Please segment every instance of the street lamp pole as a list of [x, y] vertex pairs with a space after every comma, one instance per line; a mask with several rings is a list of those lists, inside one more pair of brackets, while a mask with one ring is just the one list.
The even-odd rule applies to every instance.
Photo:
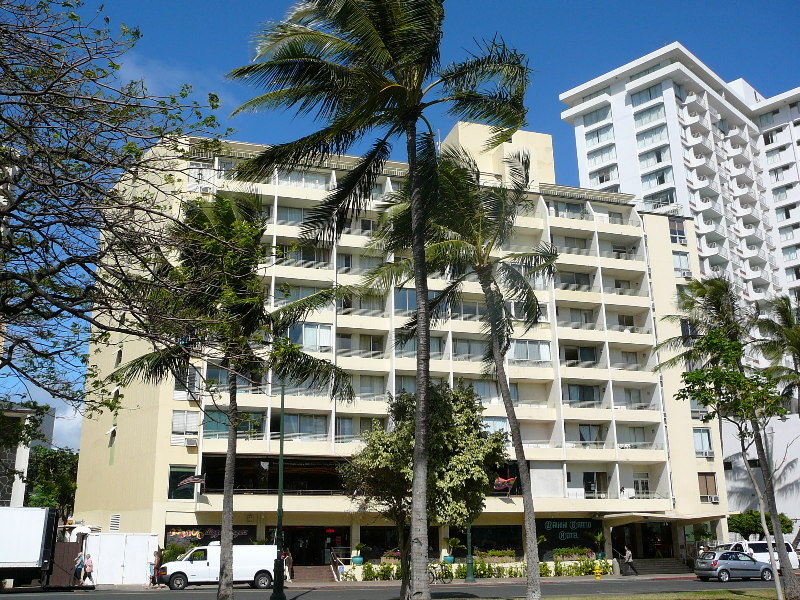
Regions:
[[284, 589], [284, 563], [282, 555], [284, 545], [283, 540], [283, 503], [284, 481], [284, 414], [285, 384], [281, 384], [280, 408], [278, 482], [278, 495], [276, 537], [277, 554], [274, 565], [274, 575], [273, 590], [269, 600], [286, 600]]
[[475, 581], [473, 566], [472, 534], [471, 529], [471, 522], [467, 526], [467, 545], [466, 570], [465, 583], [474, 583]]

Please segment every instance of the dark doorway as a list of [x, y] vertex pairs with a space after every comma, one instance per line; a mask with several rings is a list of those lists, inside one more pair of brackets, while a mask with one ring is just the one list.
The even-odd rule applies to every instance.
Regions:
[[[295, 566], [314, 566], [331, 564], [331, 550], [341, 553], [350, 549], [350, 527], [289, 526], [284, 528], [284, 545], [290, 550]], [[267, 539], [271, 539], [274, 534], [274, 528], [268, 528]]]

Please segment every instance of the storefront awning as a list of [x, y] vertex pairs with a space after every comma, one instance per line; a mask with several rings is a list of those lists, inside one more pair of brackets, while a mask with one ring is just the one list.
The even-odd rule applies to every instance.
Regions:
[[622, 513], [608, 514], [603, 516], [603, 520], [604, 524], [612, 527], [641, 522], [681, 522], [687, 525], [700, 522], [719, 519], [727, 517], [727, 513], [701, 515], [662, 514], [654, 513], [631, 513]]

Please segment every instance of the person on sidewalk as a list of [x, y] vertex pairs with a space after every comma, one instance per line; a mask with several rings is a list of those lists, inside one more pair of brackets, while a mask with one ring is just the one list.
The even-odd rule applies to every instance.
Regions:
[[93, 561], [90, 554], [86, 554], [84, 565], [84, 585], [87, 581], [91, 581], [92, 585], [96, 585], [94, 581], [93, 576], [94, 568]]
[[82, 586], [83, 584], [84, 557], [83, 552], [79, 552], [74, 561], [73, 586], [76, 582], [78, 586]]
[[637, 576], [639, 575], [638, 571], [635, 566], [633, 560], [632, 551], [625, 545], [625, 553], [624, 562], [626, 566], [627, 571], [626, 575], [630, 573], [631, 568]]

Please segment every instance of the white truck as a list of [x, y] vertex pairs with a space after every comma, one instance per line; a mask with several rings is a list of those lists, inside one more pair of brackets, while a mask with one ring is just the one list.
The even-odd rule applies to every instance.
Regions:
[[[159, 569], [158, 582], [165, 583], [173, 590], [182, 590], [188, 585], [216, 583], [219, 581], [220, 558], [220, 542], [212, 542], [208, 545], [193, 548], [177, 560], [163, 564]], [[233, 545], [233, 583], [249, 583], [253, 588], [266, 589], [272, 586], [274, 562], [277, 556], [277, 545]]]
[[1, 507], [0, 513], [0, 583], [4, 580], [14, 580], [16, 584], [28, 583], [35, 578], [45, 584], [51, 571], [58, 524], [56, 510], [47, 508], [21, 507]]

